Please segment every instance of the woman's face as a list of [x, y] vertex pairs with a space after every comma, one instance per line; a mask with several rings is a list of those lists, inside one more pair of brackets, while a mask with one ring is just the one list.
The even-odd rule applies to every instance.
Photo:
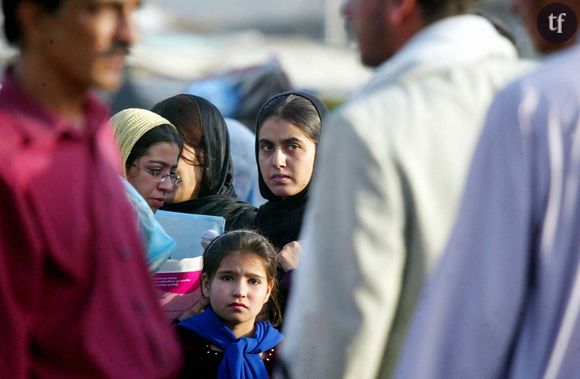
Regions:
[[271, 116], [264, 121], [260, 129], [258, 138], [259, 150], [258, 158], [260, 171], [266, 185], [274, 195], [284, 198], [290, 197], [299, 193], [307, 186], [311, 179], [313, 171], [316, 151], [316, 144], [300, 129], [290, 122], [277, 116]]
[[[179, 152], [178, 144], [166, 142], [162, 142], [151, 145], [146, 154], [127, 165], [126, 172], [127, 179], [144, 198], [154, 213], [165, 204], [167, 197], [174, 191], [174, 186], [169, 175], [175, 172], [178, 164]], [[166, 178], [162, 182], [158, 179], [162, 177]]]
[[201, 162], [199, 162], [196, 156], [196, 152], [194, 148], [188, 145], [184, 145], [181, 158], [177, 168], [177, 173], [182, 179], [181, 183], [171, 195], [167, 202], [170, 203], [179, 203], [197, 198], [199, 194], [203, 173]]
[[269, 298], [274, 284], [268, 281], [264, 259], [252, 252], [244, 253], [234, 252], [222, 259], [217, 271], [211, 280], [204, 274], [202, 281], [204, 295], [208, 297], [213, 310], [228, 326], [237, 337], [245, 336], [252, 332], [256, 318]]

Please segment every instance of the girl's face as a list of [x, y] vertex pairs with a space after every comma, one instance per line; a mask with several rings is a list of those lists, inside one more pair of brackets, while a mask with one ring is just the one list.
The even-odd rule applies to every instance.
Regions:
[[[126, 172], [127, 179], [143, 197], [154, 213], [163, 206], [168, 196], [173, 192], [174, 186], [169, 175], [175, 172], [178, 164], [179, 152], [178, 144], [166, 142], [160, 142], [150, 146], [147, 153], [128, 165]], [[166, 179], [159, 181], [160, 175]]]
[[179, 203], [198, 198], [203, 174], [202, 166], [196, 156], [196, 152], [194, 148], [188, 145], [184, 145], [182, 153], [182, 157], [179, 161], [177, 169], [177, 173], [182, 179], [181, 183], [172, 194], [168, 200], [168, 203]]
[[277, 116], [271, 116], [264, 121], [259, 131], [259, 148], [258, 161], [261, 174], [266, 185], [274, 195], [284, 198], [293, 196], [299, 193], [307, 186], [311, 179], [313, 171], [316, 151], [316, 144], [299, 128], [290, 122]]
[[255, 320], [264, 305], [269, 299], [274, 282], [268, 280], [264, 260], [258, 255], [254, 253], [246, 253], [234, 252], [223, 258], [217, 271], [211, 280], [204, 273], [202, 280], [204, 295], [208, 297], [213, 310], [226, 324], [238, 338], [249, 335], [253, 332]]

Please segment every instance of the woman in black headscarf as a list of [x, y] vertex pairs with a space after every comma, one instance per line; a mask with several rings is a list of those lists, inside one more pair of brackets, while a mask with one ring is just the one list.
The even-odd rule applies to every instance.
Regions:
[[261, 206], [256, 217], [256, 227], [264, 235], [280, 250], [279, 255], [281, 281], [280, 285], [281, 303], [284, 308], [289, 286], [290, 272], [299, 264], [300, 246], [298, 240], [310, 185], [313, 174], [317, 147], [320, 135], [322, 121], [328, 111], [322, 102], [314, 96], [302, 91], [288, 91], [272, 97], [261, 109], [258, 115], [256, 125], [256, 156], [259, 168], [259, 184], [261, 195], [269, 201]]
[[230, 143], [225, 120], [217, 108], [205, 99], [194, 95], [180, 94], [161, 101], [153, 107], [152, 111], [169, 120], [177, 129], [184, 141], [184, 147], [178, 167], [177, 173], [183, 180], [162, 209], [175, 212], [211, 215], [224, 217], [226, 231], [250, 227], [254, 224], [256, 209], [248, 203], [237, 200], [233, 185], [233, 171], [230, 153]]

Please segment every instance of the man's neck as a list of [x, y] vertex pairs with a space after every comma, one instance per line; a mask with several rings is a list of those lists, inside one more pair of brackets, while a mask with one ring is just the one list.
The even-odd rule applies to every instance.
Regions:
[[83, 126], [85, 122], [83, 109], [87, 89], [74, 86], [68, 85], [67, 80], [60, 75], [34, 56], [30, 56], [23, 53], [15, 64], [12, 79], [14, 82], [22, 91], [35, 100], [41, 105], [52, 112], [59, 115], [74, 125]]

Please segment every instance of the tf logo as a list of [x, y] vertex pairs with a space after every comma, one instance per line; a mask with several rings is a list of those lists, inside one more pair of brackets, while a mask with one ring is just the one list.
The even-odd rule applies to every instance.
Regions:
[[563, 43], [567, 41], [576, 34], [578, 24], [577, 17], [573, 9], [566, 5], [561, 3], [551, 3], [543, 8], [538, 15], [537, 20], [537, 27], [541, 36], [548, 41], [554, 43]]

